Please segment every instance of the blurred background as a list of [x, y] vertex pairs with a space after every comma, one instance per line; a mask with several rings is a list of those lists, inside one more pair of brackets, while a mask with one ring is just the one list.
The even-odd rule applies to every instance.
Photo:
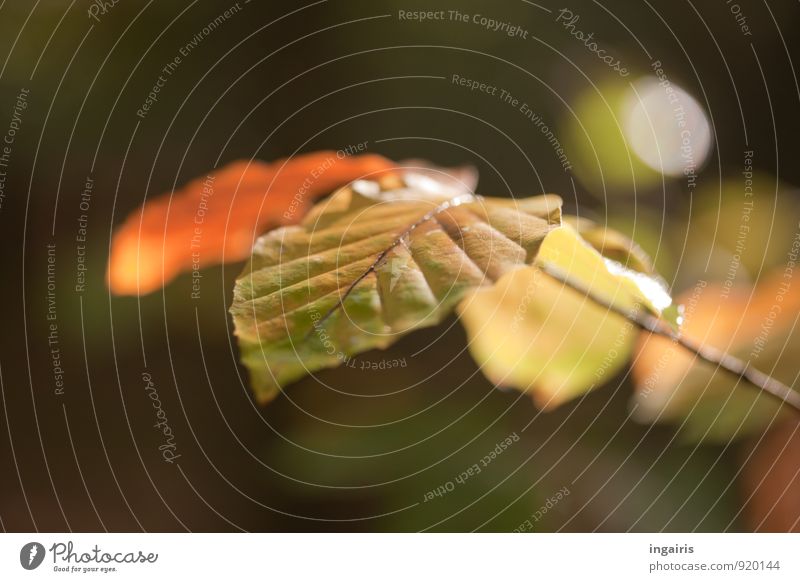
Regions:
[[[785, 273], [798, 231], [800, 100], [796, 70], [800, 8], [796, 2], [573, 1], [568, 8], [550, 1], [458, 2], [459, 16], [450, 16], [454, 3], [326, 0], [304, 3], [201, 1], [180, 3], [48, 1], [0, 3], [0, 155], [0, 234], [3, 251], [0, 448], [0, 520], [4, 530], [223, 531], [513, 531], [528, 521], [533, 531], [741, 531], [797, 528], [797, 425], [769, 411], [754, 432], [712, 439], [683, 439], [679, 414], [666, 423], [640, 423], [631, 418], [632, 381], [627, 370], [584, 398], [542, 414], [526, 395], [494, 389], [465, 350], [464, 332], [456, 321], [408, 336], [384, 353], [363, 354], [363, 361], [406, 358], [407, 367], [367, 372], [340, 367], [300, 381], [266, 408], [253, 403], [227, 314], [238, 264], [204, 270], [201, 299], [192, 301], [190, 275], [144, 298], [109, 296], [104, 277], [112, 229], [145, 201], [238, 158], [265, 160], [367, 142], [368, 151], [394, 159], [423, 158], [444, 166], [472, 164], [480, 171], [479, 193], [500, 197], [558, 192], [568, 211], [623, 231], [646, 249], [676, 296], [703, 282], [722, 293], [706, 303], [727, 310], [724, 294], [753, 298], [769, 272]], [[797, 344], [790, 341], [797, 313], [787, 309], [769, 330], [776, 358], [758, 362], [787, 382], [795, 382]], [[164, 462], [144, 374], [151, 378], [174, 436], [178, 462]], [[513, 443], [481, 471], [460, 484], [454, 480], [510, 437]], [[444, 11], [442, 19], [421, 22], [400, 15], [416, 11]], [[719, 316], [737, 324], [749, 305], [745, 300]], [[745, 344], [759, 333], [761, 321], [736, 332]], [[487, 85], [471, 91], [452, 76]], [[85, 265], [85, 287], [77, 292], [79, 264]], [[62, 370], [63, 390], [53, 372], [54, 357]], [[141, 110], [162, 76], [157, 99]]]

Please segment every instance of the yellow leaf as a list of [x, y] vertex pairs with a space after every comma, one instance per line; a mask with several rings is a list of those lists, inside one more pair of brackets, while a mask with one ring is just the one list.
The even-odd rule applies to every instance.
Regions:
[[581, 238], [573, 228], [566, 224], [547, 235], [532, 267], [515, 270], [503, 276], [494, 287], [475, 290], [466, 296], [458, 309], [468, 334], [470, 351], [486, 375], [497, 385], [514, 387], [530, 393], [541, 408], [550, 409], [602, 384], [626, 364], [639, 329], [626, 318], [599, 305], [590, 297], [548, 275], [542, 267], [557, 270], [571, 282], [619, 310], [631, 312], [641, 309], [659, 317], [672, 303], [660, 280], [627, 268], [615, 261], [605, 258]]

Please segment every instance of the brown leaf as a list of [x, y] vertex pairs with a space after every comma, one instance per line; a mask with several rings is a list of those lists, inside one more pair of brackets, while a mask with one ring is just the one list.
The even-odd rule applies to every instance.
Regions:
[[264, 404], [278, 395], [284, 386], [310, 373], [339, 365], [369, 349], [387, 347], [409, 332], [439, 324], [471, 288], [492, 285], [505, 274], [532, 263], [545, 236], [559, 226], [561, 199], [552, 194], [516, 200], [477, 196], [463, 191], [464, 182], [440, 181], [427, 173], [394, 175], [378, 181], [359, 181], [317, 204], [299, 225], [276, 229], [262, 236], [254, 247], [252, 259], [238, 279], [231, 308], [242, 357], [251, 374], [251, 382], [258, 400]]
[[160, 288], [180, 273], [226, 262], [243, 260], [249, 256], [255, 239], [267, 229], [300, 221], [314, 200], [356, 179], [372, 177], [395, 167], [391, 161], [377, 155], [346, 156], [333, 151], [322, 151], [267, 163], [255, 160], [236, 161], [203, 177], [195, 179], [180, 190], [151, 199], [130, 215], [114, 234], [107, 278], [111, 292], [118, 294], [144, 294]]

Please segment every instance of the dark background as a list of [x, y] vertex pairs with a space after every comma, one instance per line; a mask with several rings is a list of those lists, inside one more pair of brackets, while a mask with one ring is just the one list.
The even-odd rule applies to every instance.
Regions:
[[[158, 195], [231, 160], [255, 157], [263, 160], [369, 141], [369, 150], [395, 159], [426, 158], [440, 165], [474, 164], [480, 171], [479, 192], [499, 196], [562, 193], [568, 210], [611, 223], [645, 243], [676, 292], [687, 286], [679, 265], [705, 264], [710, 246], [686, 249], [692, 209], [725, 206], [727, 179], [739, 180], [743, 150], [752, 148], [765, 191], [794, 201], [800, 178], [800, 94], [791, 61], [798, 58], [799, 5], [795, 1], [739, 2], [754, 35], [743, 37], [725, 1], [571, 1], [582, 28], [629, 65], [633, 78], [648, 73], [651, 57], [661, 60], [672, 81], [694, 95], [709, 114], [716, 143], [693, 194], [681, 180], [622, 179], [600, 187], [584, 172], [568, 138], [574, 114], [567, 106], [619, 82], [544, 9], [523, 2], [363, 2], [330, 0], [310, 5], [251, 1], [196, 46], [170, 78], [145, 120], [135, 115], [166, 62], [232, 2], [169, 3], [121, 1], [95, 22], [86, 15], [90, 2], [4, 2], [0, 8], [0, 132], [5, 130], [21, 87], [31, 89], [21, 128], [15, 139], [0, 218], [3, 255], [1, 313], [0, 518], [5, 530], [326, 530], [513, 530], [564, 486], [571, 494], [535, 525], [541, 531], [748, 530], [736, 475], [740, 445], [680, 444], [671, 425], [643, 426], [628, 420], [629, 381], [622, 376], [586, 397], [545, 415], [525, 395], [493, 389], [464, 350], [464, 335], [458, 323], [411, 335], [393, 346], [385, 357], [409, 359], [408, 367], [390, 372], [324, 371], [318, 377], [357, 395], [340, 395], [308, 377], [264, 409], [253, 404], [226, 314], [239, 264], [205, 270], [201, 301], [191, 301], [189, 276], [143, 298], [110, 297], [103, 280], [112, 228], [147, 198]], [[549, 143], [519, 112], [492, 97], [451, 84], [452, 74], [488, 81], [516, 94], [544, 116], [576, 163], [576, 173], [564, 172]], [[510, 38], [472, 24], [399, 22], [396, 11], [437, 8], [483, 14], [527, 28], [529, 39]], [[56, 299], [66, 392], [55, 396], [47, 336], [47, 244], [56, 243]], [[89, 213], [89, 266], [86, 292], [74, 292], [79, 194], [88, 175], [96, 181]], [[182, 457], [176, 465], [162, 462], [152, 406], [144, 391], [143, 371], [152, 374]], [[514, 431], [522, 438], [477, 477], [437, 500], [422, 504], [425, 493], [456, 477]], [[592, 134], [599, 150], [616, 146]], [[543, 0], [539, 6], [557, 10], [564, 6]]]

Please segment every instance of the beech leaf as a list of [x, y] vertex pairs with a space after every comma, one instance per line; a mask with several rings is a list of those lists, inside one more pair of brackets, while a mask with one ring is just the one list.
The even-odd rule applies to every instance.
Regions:
[[351, 356], [375, 348], [385, 348], [413, 329], [436, 325], [455, 308], [469, 290], [492, 285], [508, 273], [532, 264], [546, 235], [559, 226], [561, 199], [553, 194], [518, 200], [481, 197], [423, 175], [407, 173], [403, 177], [389, 176], [380, 181], [358, 181], [314, 207], [300, 225], [276, 229], [258, 239], [250, 262], [236, 282], [232, 313], [244, 363], [250, 371], [252, 385], [258, 400], [267, 403], [287, 384], [311, 372], [338, 365]]
[[[662, 282], [653, 275], [627, 268], [619, 262], [605, 257], [580, 237], [575, 229], [566, 224], [545, 237], [533, 266], [510, 273], [501, 278], [494, 287], [476, 290], [466, 297], [458, 310], [468, 335], [470, 351], [486, 375], [497, 385], [513, 387], [530, 393], [540, 408], [550, 409], [604, 383], [629, 361], [639, 330], [630, 320], [600, 305], [588, 296], [548, 275], [545, 269], [558, 272], [576, 287], [585, 289], [621, 311], [633, 313], [642, 309], [655, 316], [662, 317], [675, 324], [672, 302]], [[608, 250], [612, 256], [643, 266], [642, 257], [627, 256], [636, 249], [616, 232], [610, 239], [595, 239], [599, 247]], [[582, 228], [593, 228], [588, 222]]]
[[471, 353], [489, 379], [498, 385], [513, 387], [531, 394], [541, 408], [552, 408], [604, 383], [629, 361], [639, 329], [633, 319], [641, 310], [676, 329], [678, 312], [663, 283], [640, 248], [624, 236], [583, 219], [568, 217], [562, 225], [559, 198], [551, 194], [516, 200], [476, 196], [450, 180], [433, 180], [430, 174], [390, 174], [377, 181], [357, 181], [312, 208], [299, 226], [282, 227], [259, 238], [250, 262], [237, 281], [231, 309], [242, 355], [258, 401], [269, 402], [289, 383], [318, 370], [339, 365], [358, 353], [388, 346], [412, 330], [435, 325], [456, 309], [467, 331]]
[[236, 161], [192, 181], [180, 189], [151, 199], [127, 217], [114, 234], [107, 276], [110, 290], [115, 294], [140, 295], [159, 289], [181, 272], [194, 270], [225, 262], [240, 261], [249, 258], [255, 237], [269, 228], [299, 222], [314, 200], [355, 179], [376, 175], [394, 168], [394, 164], [386, 158], [372, 154], [349, 156], [335, 151], [321, 151], [267, 163], [256, 160]]

